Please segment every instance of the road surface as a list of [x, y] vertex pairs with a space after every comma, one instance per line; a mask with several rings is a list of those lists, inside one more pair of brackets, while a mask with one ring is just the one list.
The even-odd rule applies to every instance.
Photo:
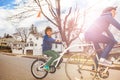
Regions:
[[[25, 58], [21, 57], [11, 56], [0, 54], [0, 80], [37, 80], [39, 79], [35, 79], [32, 75], [30, 69], [31, 65], [34, 60], [34, 59], [29, 58]], [[62, 63], [61, 68], [62, 69], [57, 70], [57, 72], [53, 74], [47, 74], [49, 75], [45, 78], [40, 80], [69, 80], [66, 76], [64, 67], [65, 67], [64, 63]], [[109, 78], [103, 80], [119, 80], [120, 80], [120, 70], [110, 70], [110, 74]], [[74, 66], [73, 68], [71, 64], [70, 72], [71, 70], [71, 74], [75, 75], [78, 75], [74, 73], [75, 74], [73, 74], [74, 68]], [[80, 79], [75, 79], [78, 80]], [[100, 79], [102, 80], [104, 79]]]

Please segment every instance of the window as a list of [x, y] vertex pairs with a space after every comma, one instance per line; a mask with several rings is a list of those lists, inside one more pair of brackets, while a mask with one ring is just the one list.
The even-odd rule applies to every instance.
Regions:
[[37, 40], [40, 38], [36, 37]]
[[29, 44], [24, 45], [27, 47], [28, 45]]
[[37, 44], [34, 45], [37, 46]]
[[58, 48], [58, 46], [59, 45], [55, 44], [55, 48]]
[[13, 44], [13, 46], [17, 46], [17, 44]]
[[22, 48], [18, 48], [18, 50], [22, 50]]
[[31, 40], [32, 40], [32, 38], [28, 39]]
[[30, 45], [31, 46], [33, 46], [32, 42]]

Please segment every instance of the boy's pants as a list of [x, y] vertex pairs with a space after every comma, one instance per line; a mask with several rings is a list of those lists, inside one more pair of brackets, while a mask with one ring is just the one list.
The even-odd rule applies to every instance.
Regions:
[[48, 56], [52, 57], [46, 64], [47, 66], [51, 66], [52, 62], [59, 57], [59, 54], [53, 50], [46, 50], [48, 51], [44, 51], [43, 53]]

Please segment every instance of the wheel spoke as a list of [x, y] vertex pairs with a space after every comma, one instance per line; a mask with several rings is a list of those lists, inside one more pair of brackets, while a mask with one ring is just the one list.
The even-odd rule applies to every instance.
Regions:
[[[81, 80], [82, 79], [87, 80], [91, 80], [95, 77], [96, 73], [96, 66], [94, 62], [92, 57], [90, 56], [89, 58], [88, 55], [84, 54], [80, 53], [82, 54], [75, 54], [70, 57], [67, 61], [65, 65], [65, 70], [66, 74], [69, 79], [70, 80], [80, 79]], [[93, 71], [93, 67], [94, 65], [94, 69]]]

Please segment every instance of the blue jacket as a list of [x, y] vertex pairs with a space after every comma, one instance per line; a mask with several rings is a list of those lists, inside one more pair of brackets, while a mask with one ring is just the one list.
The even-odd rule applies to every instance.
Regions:
[[62, 42], [56, 42], [55, 39], [51, 38], [53, 37], [48, 37], [46, 34], [43, 39], [42, 51], [44, 52], [45, 51], [53, 49], [52, 48], [52, 43], [62, 44], [60, 43]]
[[113, 38], [113, 36], [111, 32], [109, 30], [110, 23], [111, 24], [115, 27], [120, 30], [120, 24], [113, 18], [111, 13], [109, 12], [107, 13], [105, 13], [100, 16], [88, 29], [89, 30], [86, 30], [85, 34], [89, 34], [89, 37], [91, 35], [92, 36], [96, 36], [103, 33], [103, 32], [107, 33], [108, 36], [112, 38]]

